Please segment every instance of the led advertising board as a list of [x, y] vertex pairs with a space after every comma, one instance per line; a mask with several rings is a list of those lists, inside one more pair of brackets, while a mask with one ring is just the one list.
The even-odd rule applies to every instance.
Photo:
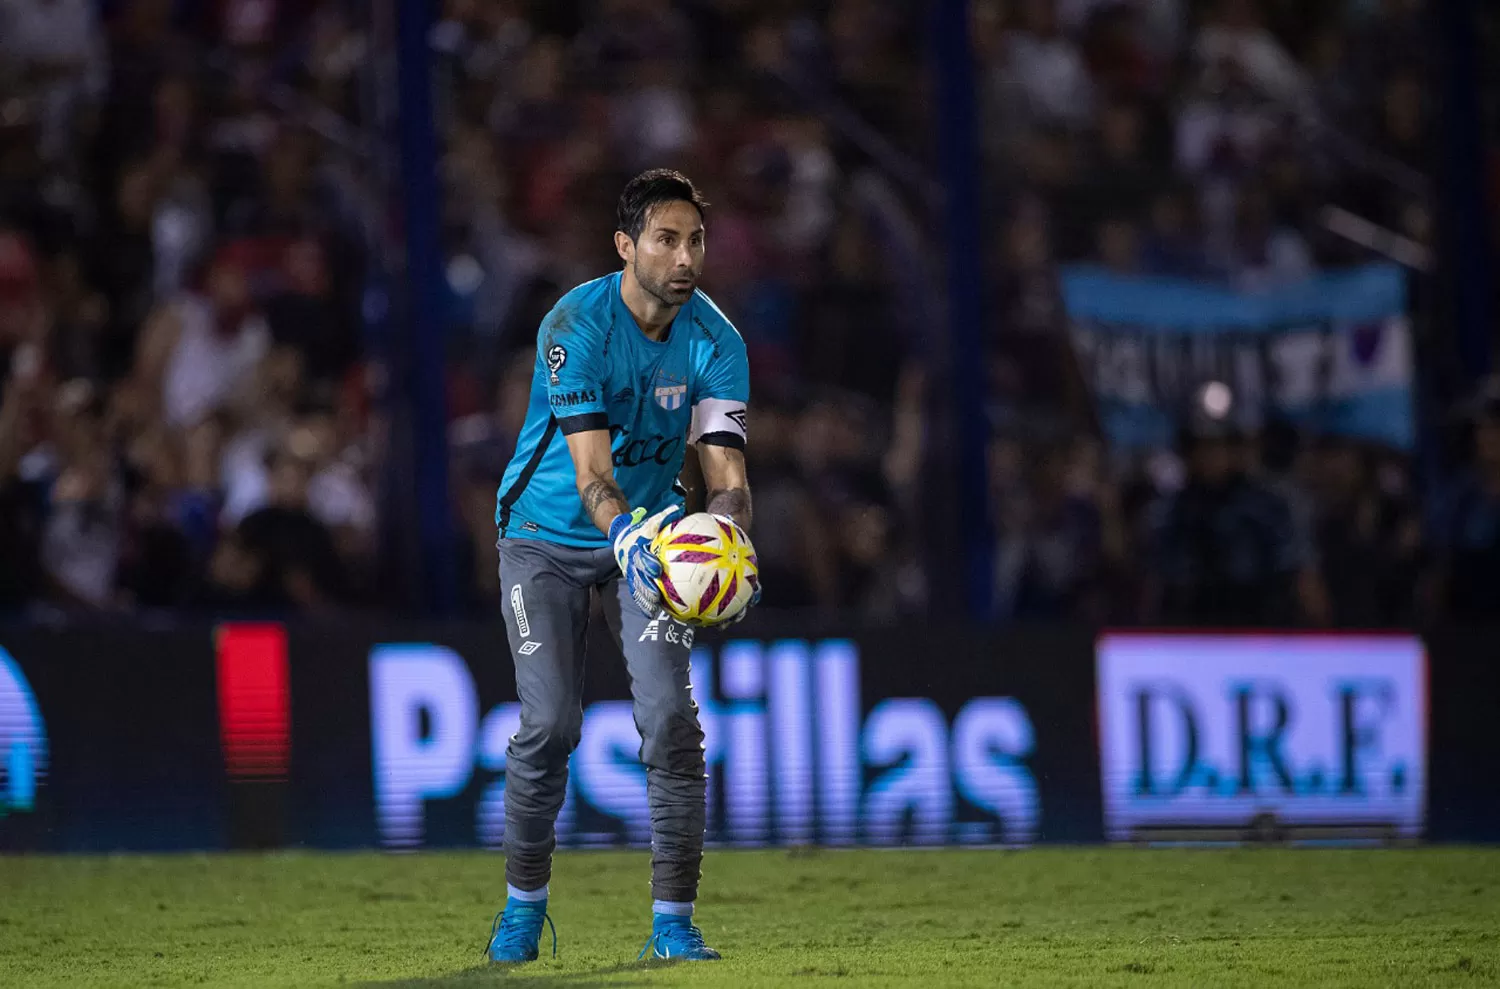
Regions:
[[[740, 640], [694, 649], [692, 683], [703, 726], [710, 782], [708, 835], [715, 842], [744, 845], [783, 843], [957, 843], [1028, 844], [1037, 838], [1042, 801], [1033, 764], [1039, 737], [1025, 703], [1014, 696], [972, 696], [948, 710], [928, 696], [869, 696], [858, 644], [848, 639]], [[469, 659], [447, 645], [387, 642], [374, 645], [369, 654], [371, 768], [379, 843], [387, 847], [417, 847], [426, 842], [428, 817], [450, 802], [471, 798], [473, 843], [494, 848], [503, 841], [505, 746], [519, 725], [520, 707], [513, 699], [485, 705]], [[581, 743], [570, 763], [568, 795], [558, 824], [560, 844], [649, 844], [646, 782], [630, 700], [596, 699], [585, 708]]]
[[1097, 684], [1105, 833], [1110, 840], [1132, 840], [1175, 829], [1273, 827], [1282, 828], [1365, 829], [1411, 839], [1423, 832], [1426, 806], [1426, 659], [1421, 640], [1410, 635], [1127, 634], [1101, 636], [1097, 648]]

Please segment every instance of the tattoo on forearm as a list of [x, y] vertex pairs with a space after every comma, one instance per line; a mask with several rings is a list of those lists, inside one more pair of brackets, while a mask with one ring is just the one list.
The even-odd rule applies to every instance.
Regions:
[[744, 529], [748, 532], [752, 517], [752, 504], [750, 492], [746, 486], [710, 491], [707, 500], [706, 509], [710, 514], [726, 515], [732, 518]]
[[[584, 489], [581, 495], [583, 505], [587, 514], [602, 531], [607, 531], [610, 520], [619, 514], [629, 510], [628, 503], [618, 485], [612, 477], [597, 476]], [[609, 511], [601, 523], [599, 509], [608, 507]]]

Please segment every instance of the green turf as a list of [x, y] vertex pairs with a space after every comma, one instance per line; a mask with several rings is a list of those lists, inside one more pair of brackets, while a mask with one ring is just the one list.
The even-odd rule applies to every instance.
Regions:
[[673, 966], [633, 961], [648, 932], [647, 859], [637, 853], [563, 853], [554, 878], [552, 911], [560, 934], [560, 957], [506, 972], [483, 969], [481, 950], [502, 890], [501, 858], [484, 854], [358, 855], [293, 854], [86, 858], [0, 858], [0, 986], [414, 986], [794, 986], [1257, 987], [1483, 986], [1500, 984], [1500, 849], [1433, 849], [1392, 851], [1179, 851], [1081, 850], [898, 852], [710, 852], [698, 921], [726, 961]]

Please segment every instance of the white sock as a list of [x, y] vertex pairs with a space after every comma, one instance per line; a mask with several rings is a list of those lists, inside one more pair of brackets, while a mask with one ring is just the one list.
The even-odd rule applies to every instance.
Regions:
[[513, 898], [525, 902], [545, 902], [548, 898], [550, 886], [546, 885], [536, 890], [527, 891], [519, 889], [513, 885], [507, 884], [507, 893], [509, 898]]
[[672, 901], [654, 900], [653, 905], [653, 912], [657, 914], [664, 914], [680, 916], [692, 916], [694, 912], [694, 903], [690, 901]]

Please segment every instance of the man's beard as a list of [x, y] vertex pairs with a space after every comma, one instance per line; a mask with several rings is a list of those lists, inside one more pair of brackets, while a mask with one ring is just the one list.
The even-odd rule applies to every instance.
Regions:
[[684, 290], [673, 289], [669, 283], [676, 273], [662, 280], [654, 280], [643, 277], [637, 261], [634, 270], [636, 280], [646, 292], [668, 306], [678, 307], [684, 304], [691, 297], [696, 286], [696, 278], [692, 279], [694, 283]]

